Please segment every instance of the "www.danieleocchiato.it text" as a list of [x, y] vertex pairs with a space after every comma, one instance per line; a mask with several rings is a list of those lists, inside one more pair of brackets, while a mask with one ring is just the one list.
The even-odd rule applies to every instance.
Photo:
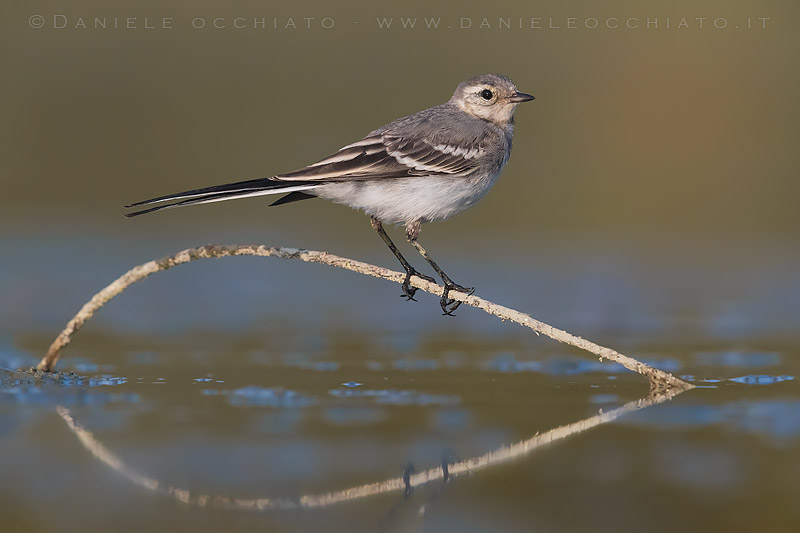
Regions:
[[561, 18], [547, 17], [461, 17], [451, 20], [439, 17], [385, 17], [376, 19], [377, 27], [383, 29], [438, 29], [487, 30], [493, 29], [506, 30], [554, 30], [607, 29], [611, 30], [622, 29], [634, 30], [643, 29], [725, 29], [729, 28], [742, 29], [766, 29], [770, 17], [745, 17], [736, 20], [725, 17], [683, 17], [610, 16], [606, 17], [565, 17]]

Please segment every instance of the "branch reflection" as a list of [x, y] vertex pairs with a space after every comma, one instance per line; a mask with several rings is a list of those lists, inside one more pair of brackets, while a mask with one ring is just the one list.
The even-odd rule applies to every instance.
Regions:
[[503, 446], [485, 454], [454, 463], [416, 473], [406, 473], [400, 477], [322, 494], [311, 494], [293, 498], [289, 497], [244, 499], [221, 495], [199, 494], [187, 489], [176, 487], [140, 473], [125, 463], [75, 420], [70, 410], [62, 406], [57, 406], [57, 412], [84, 447], [99, 460], [135, 484], [185, 503], [200, 507], [211, 507], [240, 510], [255, 510], [305, 508], [318, 508], [394, 491], [407, 491], [411, 488], [481, 470], [492, 466], [522, 458], [539, 448], [613, 421], [624, 415], [666, 402], [685, 391], [675, 388], [654, 392], [646, 397], [628, 403], [618, 408], [572, 423], [561, 426], [508, 446]]

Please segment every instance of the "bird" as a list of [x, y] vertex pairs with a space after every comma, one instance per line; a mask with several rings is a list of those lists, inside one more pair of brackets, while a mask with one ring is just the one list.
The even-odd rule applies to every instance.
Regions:
[[431, 266], [445, 284], [439, 301], [443, 314], [452, 315], [461, 302], [449, 297], [452, 290], [472, 295], [474, 289], [455, 284], [418, 241], [422, 223], [444, 220], [472, 206], [482, 198], [494, 184], [510, 156], [514, 127], [514, 114], [518, 104], [534, 100], [534, 96], [518, 91], [516, 86], [508, 77], [498, 74], [483, 74], [461, 82], [447, 102], [392, 121], [323, 159], [297, 170], [272, 176], [184, 191], [126, 205], [125, 208], [147, 207], [124, 215], [132, 217], [170, 208], [265, 195], [284, 194], [272, 206], [318, 197], [349, 206], [368, 214], [372, 226], [399, 261], [406, 273], [402, 284], [403, 296], [412, 301], [417, 290], [410, 283], [413, 275], [436, 284], [435, 279], [416, 270], [400, 252], [383, 227], [385, 223], [404, 226], [407, 240]]

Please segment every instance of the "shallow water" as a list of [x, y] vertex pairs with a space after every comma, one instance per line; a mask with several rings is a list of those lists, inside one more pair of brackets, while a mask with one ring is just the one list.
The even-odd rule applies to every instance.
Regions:
[[[100, 311], [64, 352], [58, 379], [9, 371], [33, 365], [66, 320], [89, 296], [132, 264], [106, 256], [113, 243], [65, 260], [59, 276], [42, 275], [23, 290], [15, 280], [38, 273], [8, 261], [1, 278], [7, 304], [2, 307], [0, 430], [4, 529], [12, 531], [174, 528], [208, 531], [244, 527], [281, 531], [671, 531], [794, 531], [800, 517], [795, 501], [800, 482], [800, 339], [797, 335], [797, 287], [789, 270], [730, 266], [725, 276], [709, 276], [702, 265], [673, 267], [608, 257], [577, 264], [571, 252], [549, 249], [547, 264], [526, 268], [449, 260], [484, 295], [684, 377], [698, 387], [663, 403], [625, 414], [500, 464], [418, 486], [315, 508], [297, 508], [302, 499], [450, 465], [619, 407], [648, 395], [647, 382], [635, 374], [469, 308], [461, 308], [454, 319], [440, 316], [433, 296], [406, 304], [392, 284], [328, 268], [269, 259], [226, 259], [186, 265], [138, 284]], [[224, 508], [223, 500], [280, 499], [280, 508], [259, 511]], [[166, 486], [189, 491], [194, 503], [181, 502]], [[67, 418], [92, 435], [88, 441], [66, 423]], [[33, 257], [39, 252], [29, 247], [19, 257]], [[57, 297], [52, 308], [39, 303]]]

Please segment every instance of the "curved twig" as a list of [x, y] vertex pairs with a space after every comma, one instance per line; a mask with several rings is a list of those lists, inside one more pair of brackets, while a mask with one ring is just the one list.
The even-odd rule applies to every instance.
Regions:
[[[51, 345], [45, 357], [37, 364], [37, 370], [52, 371], [57, 363], [61, 350], [68, 345], [74, 335], [97, 310], [132, 284], [154, 273], [198, 259], [243, 255], [277, 257], [325, 264], [392, 281], [402, 283], [404, 274], [384, 268], [323, 252], [261, 245], [208, 245], [181, 251], [174, 255], [145, 263], [131, 269], [98, 293], [73, 317]], [[649, 366], [637, 360], [534, 319], [528, 315], [483, 299], [476, 296], [458, 292], [451, 292], [450, 297], [505, 320], [509, 320], [529, 328], [538, 334], [543, 334], [557, 341], [583, 349], [603, 359], [613, 361], [648, 378], [654, 389], [675, 388], [685, 390], [694, 387], [668, 373]], [[444, 287], [415, 276], [411, 280], [411, 285], [432, 294], [440, 295]]]
[[[406, 480], [405, 476], [321, 494], [311, 494], [293, 498], [288, 497], [274, 498], [236, 498], [220, 495], [197, 494], [188, 489], [175, 487], [138, 472], [126, 464], [77, 422], [67, 408], [58, 405], [57, 412], [86, 449], [98, 459], [130, 481], [149, 490], [171, 497], [178, 501], [196, 506], [255, 511], [271, 509], [318, 508], [389, 492], [405, 490], [445, 478], [443, 468], [434, 468], [412, 475]], [[576, 422], [558, 427], [508, 446], [504, 446], [479, 456], [448, 465], [448, 476], [458, 476], [523, 457], [538, 448], [615, 420], [623, 415], [662, 403], [684, 391], [674, 387], [664, 392], [653, 393], [648, 397], [630, 402], [616, 409], [598, 414]]]

